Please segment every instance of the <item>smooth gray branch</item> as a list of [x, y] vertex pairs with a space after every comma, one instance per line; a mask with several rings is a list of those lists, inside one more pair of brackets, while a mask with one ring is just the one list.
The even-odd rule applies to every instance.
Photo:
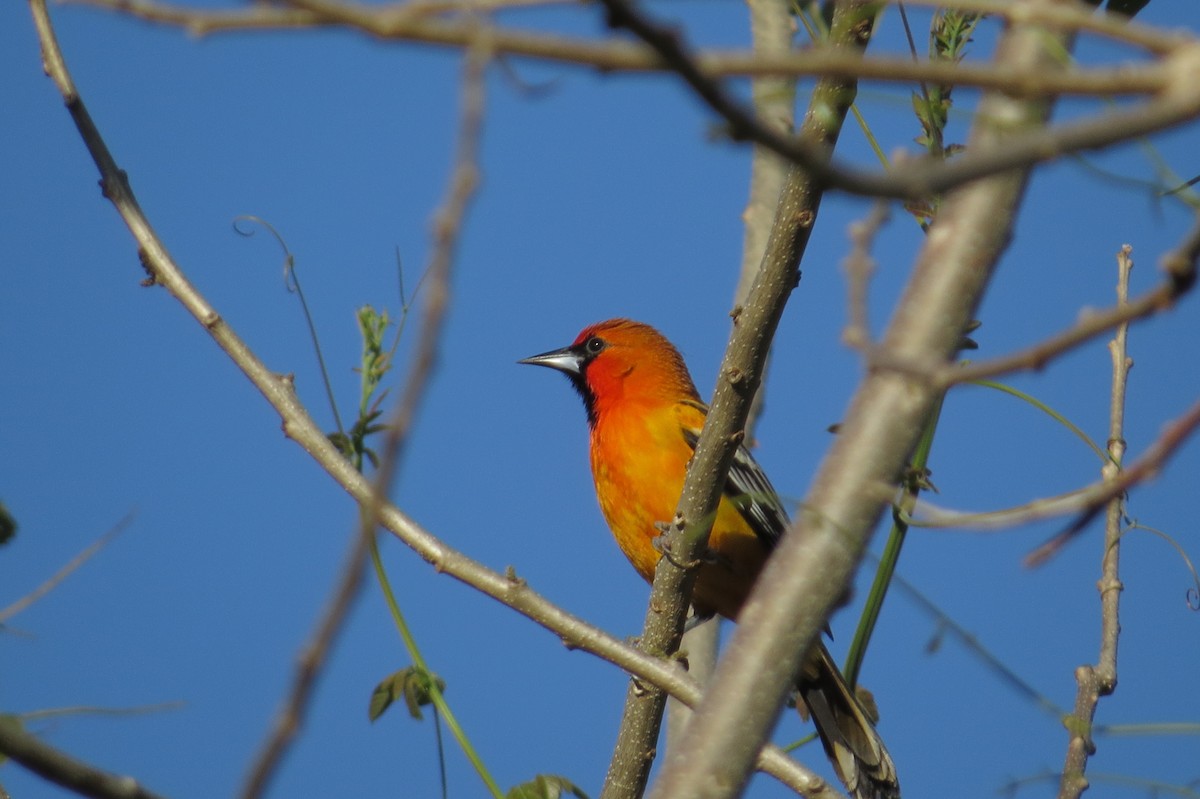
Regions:
[[[775, 718], [802, 659], [851, 580], [872, 529], [888, 503], [876, 498], [878, 485], [897, 482], [940, 394], [920, 377], [877, 370], [867, 376], [855, 394], [842, 427], [811, 485], [799, 515], [768, 563], [746, 605], [711, 686], [688, 728], [682, 745], [689, 757], [668, 760], [651, 795], [656, 798], [727, 799], [742, 790], [758, 748], [771, 728], [758, 720]], [[900, 358], [950, 360], [1008, 241], [1029, 174], [1029, 165], [974, 182], [949, 194], [923, 247], [912, 276], [881, 344]], [[1051, 102], [1024, 101], [997, 92], [984, 96], [967, 145], [968, 152], [999, 153], [1013, 138], [1012, 130], [1038, 130], [1050, 118]], [[1002, 34], [995, 60], [1023, 68], [1057, 69], [1057, 53], [1070, 49], [1070, 36], [1054, 35], [1041, 26], [1013, 24]], [[1001, 129], [994, 120], [1012, 122]]]

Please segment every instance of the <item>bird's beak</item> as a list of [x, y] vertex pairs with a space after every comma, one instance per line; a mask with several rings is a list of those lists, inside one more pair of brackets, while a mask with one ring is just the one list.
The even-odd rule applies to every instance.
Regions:
[[544, 366], [561, 371], [570, 375], [578, 375], [582, 373], [583, 361], [581, 354], [571, 347], [547, 352], [519, 360], [518, 363]]

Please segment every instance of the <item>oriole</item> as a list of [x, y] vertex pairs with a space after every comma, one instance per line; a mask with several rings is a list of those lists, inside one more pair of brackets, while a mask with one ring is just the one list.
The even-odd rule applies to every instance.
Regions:
[[[653, 545], [661, 523], [672, 519], [706, 411], [681, 355], [665, 337], [649, 325], [618, 318], [586, 327], [569, 346], [519, 361], [563, 371], [583, 399], [590, 430], [590, 459], [599, 506], [622, 551], [645, 580], [651, 580], [661, 552]], [[717, 613], [734, 621], [769, 554], [789, 523], [786, 510], [764, 472], [744, 446], [739, 446], [713, 524], [708, 545], [711, 555], [699, 566], [692, 601], [697, 616]], [[798, 679], [798, 693], [809, 710], [826, 753], [838, 775], [856, 799], [880, 799], [900, 796], [894, 764], [877, 732], [822, 643], [817, 642]]]

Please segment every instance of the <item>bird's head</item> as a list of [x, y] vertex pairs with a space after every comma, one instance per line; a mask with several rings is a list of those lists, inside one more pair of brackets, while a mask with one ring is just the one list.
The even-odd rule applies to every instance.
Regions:
[[698, 400], [698, 395], [681, 355], [665, 337], [650, 325], [626, 319], [613, 319], [585, 327], [570, 346], [522, 359], [518, 363], [545, 366], [565, 373], [583, 399], [590, 424], [594, 425], [600, 415], [615, 404], [642, 401], [661, 401]]

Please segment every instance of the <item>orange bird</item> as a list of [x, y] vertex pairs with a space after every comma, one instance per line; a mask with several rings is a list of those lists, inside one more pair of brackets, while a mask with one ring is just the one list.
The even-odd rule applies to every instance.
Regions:
[[[586, 327], [570, 346], [519, 361], [563, 371], [583, 399], [590, 429], [590, 458], [597, 496], [604, 516], [625, 556], [648, 582], [662, 553], [653, 545], [661, 524], [673, 517], [706, 412], [681, 355], [665, 337], [649, 325], [616, 318]], [[699, 567], [692, 602], [698, 618], [718, 613], [734, 621], [767, 558], [788, 525], [787, 513], [767, 477], [744, 446], [738, 447], [709, 538], [710, 557]], [[811, 714], [824, 749], [838, 775], [856, 799], [889, 799], [900, 796], [894, 764], [862, 706], [845, 682], [824, 645], [817, 642], [798, 679], [798, 692]]]

